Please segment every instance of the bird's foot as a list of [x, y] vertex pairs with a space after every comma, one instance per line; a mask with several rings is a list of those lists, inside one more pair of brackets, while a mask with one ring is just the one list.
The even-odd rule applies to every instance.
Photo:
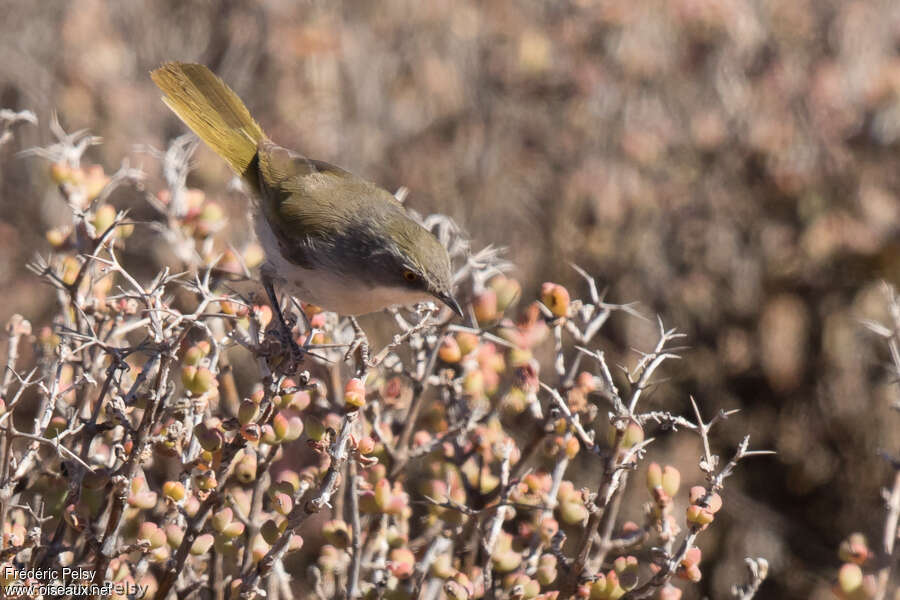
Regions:
[[270, 342], [270, 352], [269, 356], [278, 362], [276, 369], [287, 375], [291, 375], [297, 371], [304, 362], [306, 353], [302, 347], [295, 341], [289, 328], [277, 325], [268, 330], [266, 335]]
[[359, 324], [355, 317], [349, 317], [350, 322], [354, 332], [354, 337], [349, 347], [344, 356], [344, 361], [349, 361], [358, 351], [360, 362], [362, 366], [358, 371], [365, 371], [370, 362], [370, 348], [367, 336]]
[[297, 371], [304, 361], [306, 353], [297, 343], [293, 338], [289, 338], [288, 348], [290, 352], [289, 359], [292, 371]]
[[[281, 347], [289, 350], [288, 363], [288, 368], [284, 371], [290, 374], [296, 372], [302, 364], [306, 354], [303, 348], [298, 345], [292, 333], [294, 322], [293, 318], [289, 323], [282, 311], [271, 280], [264, 278], [263, 284], [268, 296], [277, 320], [277, 329], [269, 330], [277, 337]], [[307, 317], [303, 314], [304, 319]]]

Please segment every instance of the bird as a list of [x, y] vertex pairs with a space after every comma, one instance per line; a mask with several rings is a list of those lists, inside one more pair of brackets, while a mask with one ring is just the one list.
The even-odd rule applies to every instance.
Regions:
[[242, 179], [251, 196], [254, 229], [267, 258], [260, 269], [261, 280], [282, 327], [289, 332], [276, 295], [276, 284], [301, 300], [333, 312], [352, 317], [388, 308], [437, 299], [462, 318], [463, 312], [454, 296], [451, 263], [447, 250], [433, 234], [413, 219], [394, 195], [375, 184], [334, 165], [302, 155], [272, 141], [253, 118], [242, 100], [223, 80], [202, 64], [168, 61], [150, 72], [151, 79], [163, 93], [163, 102]]

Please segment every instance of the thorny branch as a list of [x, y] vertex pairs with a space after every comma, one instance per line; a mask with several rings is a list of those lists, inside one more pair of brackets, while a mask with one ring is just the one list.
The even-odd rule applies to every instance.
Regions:
[[[646, 432], [688, 429], [701, 437], [706, 506], [743, 458], [757, 454], [746, 439], [722, 469], [708, 436], [711, 427], [735, 411], [722, 411], [705, 423], [692, 397], [693, 417], [643, 408], [666, 362], [679, 358], [678, 333], [658, 320], [658, 341], [615, 377], [596, 339], [613, 314], [644, 319], [633, 305], [608, 303], [591, 275], [576, 265], [587, 295], [579, 300], [558, 284], [544, 284], [538, 301], [528, 302], [497, 247], [474, 251], [453, 221], [437, 214], [421, 220], [449, 250], [456, 269], [453, 277], [470, 315], [462, 325], [430, 305], [389, 311], [395, 331], [386, 344], [370, 352], [368, 337], [355, 322], [295, 301], [287, 302], [288, 335], [304, 350], [298, 370], [286, 353], [293, 340], [279, 334], [265, 292], [234, 291], [231, 284], [250, 277], [262, 257], [255, 244], [223, 239], [224, 214], [215, 199], [186, 185], [196, 140], [177, 138], [166, 151], [146, 151], [159, 165], [167, 188], [148, 193], [143, 171], [124, 162], [114, 174], [83, 162], [84, 151], [101, 140], [84, 131], [66, 133], [55, 118], [49, 126], [57, 142], [22, 154], [47, 160], [72, 222], [48, 236], [54, 249], [29, 265], [55, 293], [57, 308], [53, 322], [37, 328], [18, 316], [7, 325], [5, 368], [0, 384], [0, 510], [3, 526], [0, 560], [34, 566], [80, 565], [98, 572], [96, 577], [149, 586], [158, 598], [292, 596], [292, 578], [321, 598], [404, 596], [470, 598], [482, 587], [487, 598], [514, 599], [535, 585], [567, 599], [609, 570], [618, 555], [657, 536], [666, 538], [657, 573], [639, 586], [636, 577], [625, 598], [647, 598], [676, 574], [702, 528], [692, 526], [679, 541], [669, 524], [615, 534], [624, 491], [654, 438]], [[146, 278], [133, 269], [130, 234], [136, 228], [172, 249], [174, 260]], [[156, 210], [152, 223], [135, 222], [112, 204], [116, 186], [131, 186]], [[297, 573], [285, 559], [318, 520], [329, 544], [309, 550], [313, 560]], [[33, 115], [0, 111], [0, 145], [6, 141], [14, 123], [33, 122]], [[752, 597], [765, 575], [764, 561], [757, 560], [742, 597]], [[596, 476], [577, 482], [572, 465], [582, 459]], [[552, 354], [546, 373], [536, 356]]]

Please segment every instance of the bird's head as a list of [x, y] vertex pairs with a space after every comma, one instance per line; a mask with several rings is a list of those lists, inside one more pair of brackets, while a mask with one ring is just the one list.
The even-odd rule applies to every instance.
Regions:
[[462, 310], [453, 295], [451, 264], [447, 251], [434, 235], [414, 221], [405, 216], [385, 223], [386, 249], [384, 260], [379, 261], [382, 271], [379, 275], [382, 280], [382, 285], [398, 288], [414, 295], [430, 296], [439, 300], [450, 308], [458, 315], [462, 317]]

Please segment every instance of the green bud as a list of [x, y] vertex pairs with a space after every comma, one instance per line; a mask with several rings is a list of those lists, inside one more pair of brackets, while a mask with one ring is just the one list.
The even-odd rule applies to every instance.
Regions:
[[674, 467], [667, 465], [662, 472], [662, 487], [666, 494], [671, 498], [677, 495], [680, 484], [680, 472]]
[[239, 406], [237, 418], [241, 425], [245, 425], [254, 421], [257, 417], [259, 413], [259, 405], [251, 400], [243, 400]]
[[520, 553], [509, 550], [495, 555], [492, 559], [494, 565], [494, 569], [499, 573], [508, 573], [518, 568], [521, 563], [522, 557]]
[[647, 486], [652, 495], [655, 489], [662, 487], [662, 469], [658, 463], [653, 462], [648, 465], [647, 476]]
[[179, 502], [183, 500], [186, 496], [186, 491], [184, 485], [178, 481], [166, 481], [163, 485], [163, 494], [174, 501]]

